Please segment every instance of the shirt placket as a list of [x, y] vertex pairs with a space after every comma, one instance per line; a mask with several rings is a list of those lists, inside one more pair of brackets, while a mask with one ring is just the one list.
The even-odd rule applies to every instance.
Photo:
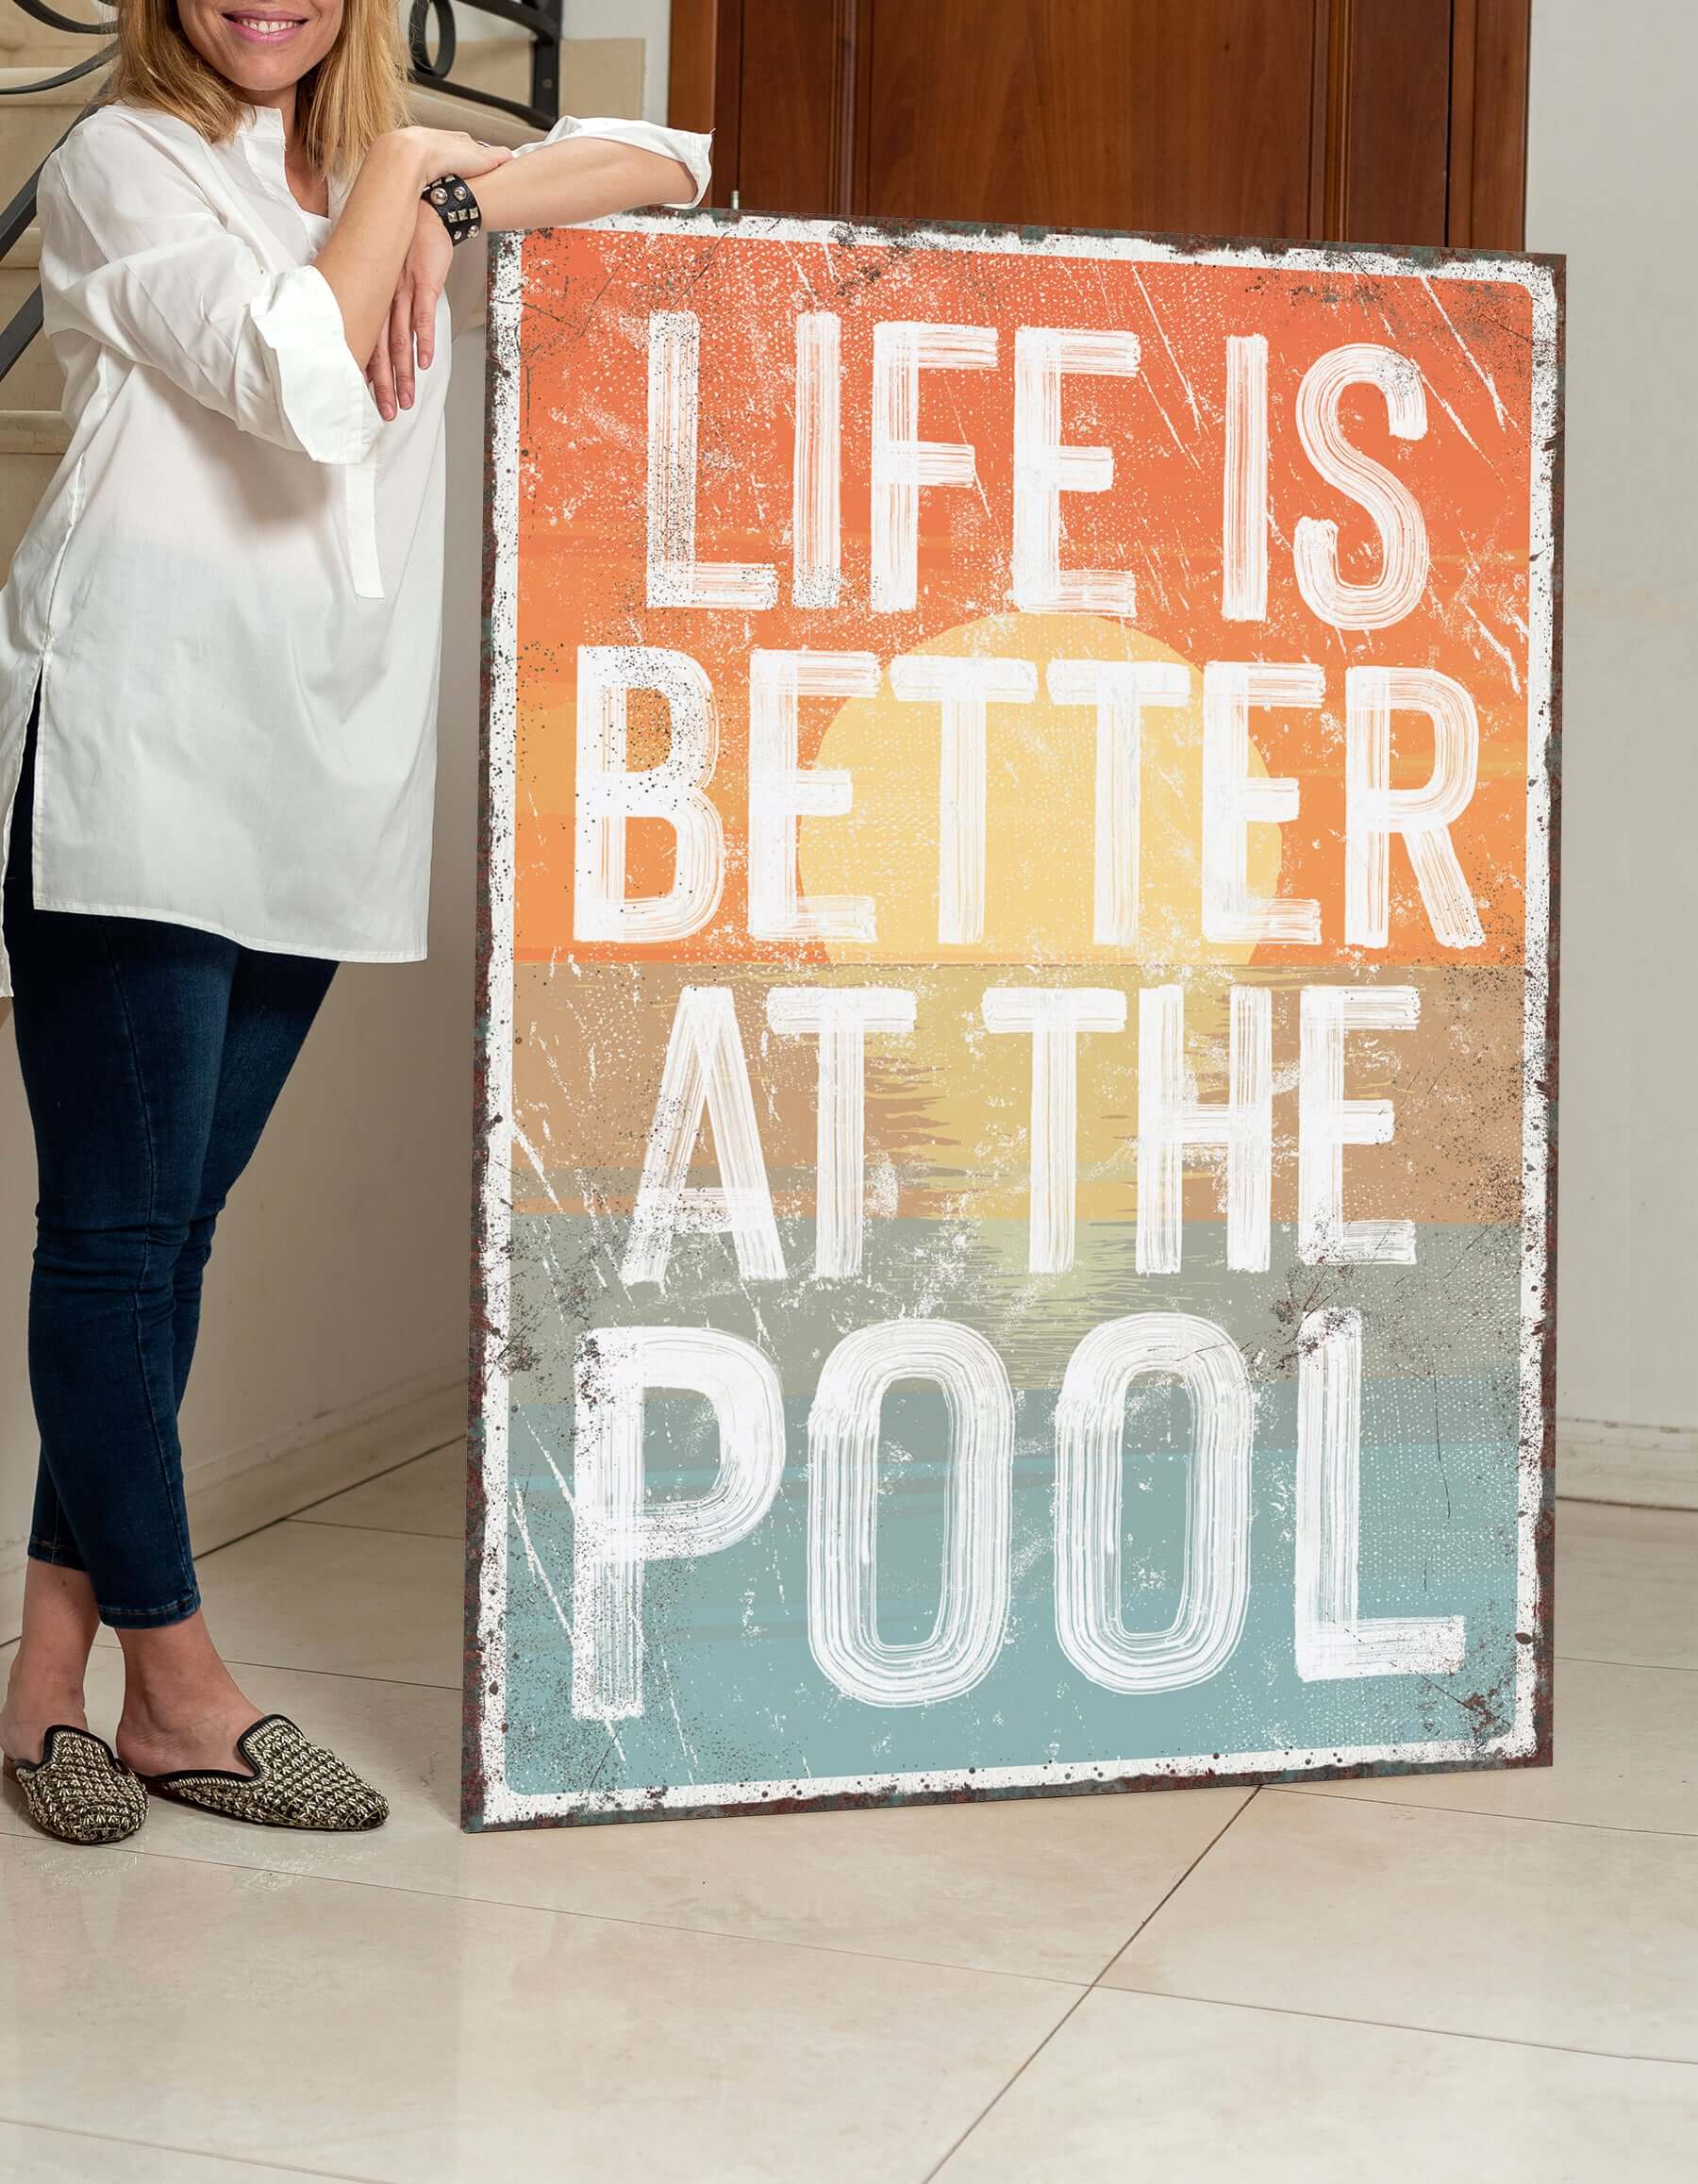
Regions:
[[[377, 458], [375, 442], [372, 453], [361, 462], [346, 466], [343, 493], [343, 508], [351, 575], [356, 595], [379, 600], [385, 596], [377, 546], [376, 525], [376, 481]], [[340, 216], [348, 190], [347, 177], [336, 174], [329, 183], [329, 209], [333, 221]]]
[[[343, 532], [352, 586], [357, 596], [379, 600], [386, 596], [378, 553], [376, 531], [376, 448], [362, 461], [342, 465], [341, 502]], [[299, 208], [288, 183], [281, 129], [249, 131], [246, 143], [250, 163], [277, 195], [286, 199], [298, 217]], [[329, 208], [332, 220], [339, 216], [349, 188], [344, 176], [332, 176], [329, 187]]]
[[343, 503], [349, 560], [354, 589], [358, 596], [381, 600], [385, 595], [376, 542], [375, 498], [377, 458], [375, 451], [359, 462], [344, 465]]

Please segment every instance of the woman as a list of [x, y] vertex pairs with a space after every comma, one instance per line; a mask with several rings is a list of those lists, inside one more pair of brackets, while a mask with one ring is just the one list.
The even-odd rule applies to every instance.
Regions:
[[[27, 1354], [42, 1447], [21, 1639], [0, 1720], [0, 1745], [37, 1824], [72, 1842], [118, 1841], [142, 1823], [148, 1790], [266, 1825], [367, 1828], [387, 1816], [380, 1794], [236, 1685], [204, 1625], [191, 1556], [176, 1429], [214, 1222], [253, 1148], [340, 960], [413, 961], [424, 957], [442, 551], [448, 264], [464, 231], [558, 225], [650, 203], [695, 204], [706, 188], [708, 139], [637, 123], [565, 120], [520, 157], [459, 134], [407, 126], [404, 51], [394, 0], [121, 0], [120, 56], [108, 96], [46, 162], [39, 188], [45, 330], [65, 371], [71, 442], [0, 593], [0, 995], [9, 992], [41, 1177]], [[126, 1678], [114, 1750], [86, 1728], [84, 1668], [100, 1620], [117, 1630]]]

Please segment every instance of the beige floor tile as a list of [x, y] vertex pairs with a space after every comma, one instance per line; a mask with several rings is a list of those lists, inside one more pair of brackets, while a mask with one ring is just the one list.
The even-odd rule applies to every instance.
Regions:
[[[223, 1655], [231, 1662], [324, 1671], [458, 1687], [460, 1678], [463, 1553], [458, 1541], [301, 1523], [291, 1519], [200, 1559], [198, 1570], [208, 1625]], [[103, 1630], [100, 1643], [115, 1644], [110, 1630]]]
[[0, 2122], [0, 2176], [12, 2184], [300, 2184], [302, 2171], [186, 2152], [178, 2148], [142, 2145], [113, 2139], [101, 2140], [77, 2131]]
[[1259, 1795], [1105, 1976], [1111, 1986], [1658, 2059], [1698, 2061], [1698, 1843], [1689, 1838], [1580, 1827], [1295, 1794]]
[[1557, 1505], [1556, 1647], [1563, 1655], [1662, 1667], [1698, 1668], [1698, 1512], [1652, 1510], [1565, 1501]]
[[1554, 1766], [1389, 1777], [1309, 1785], [1306, 1793], [1589, 1825], [1698, 1835], [1698, 1673], [1558, 1659], [1556, 1678]]
[[905, 1964], [140, 1855], [120, 1847], [93, 1854], [0, 1837], [0, 1925], [10, 1961], [29, 1966], [29, 2007], [0, 2026], [0, 2114], [131, 2132], [150, 2141], [397, 2184], [521, 2184], [573, 2176], [612, 2184], [677, 2177], [694, 2184], [819, 2184], [924, 2177], [1059, 2020], [1078, 1991], [1054, 1982]]
[[[275, 1671], [246, 1677], [255, 1703], [287, 1712], [386, 1790], [392, 1814], [384, 1829], [350, 1837], [258, 1829], [156, 1800], [138, 1847], [164, 1855], [346, 1879], [866, 1954], [1088, 1982], [1097, 1976], [1243, 1802], [1246, 1792], [1205, 1790], [834, 1814], [767, 1816], [463, 1835], [457, 1829], [459, 1697], [442, 1690]], [[91, 1720], [109, 1735], [122, 1700], [120, 1662], [102, 1651], [90, 1682]], [[34, 1837], [14, 1784], [0, 1798], [0, 1831]]]
[[1698, 2130], [1698, 2074], [1684, 2065], [1641, 2062], [1096, 1990], [1081, 2005], [939, 2174], [939, 2184], [1119, 2184], [1137, 2177], [1182, 2178], [1184, 2184], [1688, 2184]]
[[352, 1525], [462, 1540], [465, 1528], [467, 1456], [464, 1441], [418, 1458], [384, 1475], [300, 1512], [301, 1522]]

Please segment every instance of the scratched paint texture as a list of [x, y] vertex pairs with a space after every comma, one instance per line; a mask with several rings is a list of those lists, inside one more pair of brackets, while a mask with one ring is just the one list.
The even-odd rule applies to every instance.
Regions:
[[[1549, 1759], [1556, 683], [1561, 294], [1556, 261], [814, 224], [700, 214], [498, 239], [491, 271], [472, 1506], [468, 1556], [465, 1820], [475, 1827], [1540, 1761]], [[834, 1683], [809, 1637], [809, 1411], [824, 1362], [857, 1328], [906, 1319], [950, 1321], [988, 1339], [1014, 1399], [1007, 1627], [989, 1669], [960, 1694], [916, 1706], [870, 1705]], [[1093, 1328], [1138, 1313], [1195, 1315], [1237, 1345], [1254, 1394], [1246, 1609], [1225, 1664], [1185, 1688], [1117, 1692], [1080, 1672], [1057, 1641], [1057, 1404], [1068, 1361]], [[733, 1334], [769, 1359], [782, 1385], [785, 1466], [766, 1514], [729, 1545], [643, 1570], [639, 1707], [616, 1721], [574, 1711], [574, 1484], [587, 1334], [658, 1325]], [[716, 702], [725, 884], [700, 929], [658, 946], [580, 939], [574, 893], [580, 646], [670, 647], [701, 664]], [[1450, 834], [1482, 927], [1476, 945], [1440, 941], [1404, 844], [1391, 842], [1389, 943], [1345, 940], [1346, 670], [1435, 669], [1467, 691], [1479, 721], [1477, 780]], [[1446, 1672], [1307, 1678], [1294, 1648], [1299, 1386], [1306, 1321], [1338, 1308], [1361, 1315], [1358, 1614], [1462, 1620], [1460, 1661]], [[675, 1234], [660, 1285], [626, 1278], [631, 1223], [680, 996], [705, 987], [729, 994], [743, 1045], [785, 1275], [750, 1279], [726, 1234]], [[1229, 1266], [1220, 1159], [1185, 1154], [1180, 1271], [1138, 1271], [1139, 994], [1177, 984], [1196, 1100], [1226, 1100], [1231, 992], [1265, 993], [1272, 1010], [1273, 1154], [1269, 1270]], [[752, 651], [868, 652], [882, 667], [874, 693], [801, 701], [798, 762], [853, 777], [850, 811], [799, 822], [801, 893], [874, 898], [874, 941], [752, 938], [746, 848]], [[1417, 602], [1389, 628], [1339, 628], [1316, 614], [1292, 573], [1298, 519], [1336, 523], [1340, 578], [1365, 585], [1382, 563], [1374, 524], [1305, 456], [1297, 390], [1316, 360], [1353, 342], [1395, 350], [1420, 373], [1425, 430], [1398, 438], [1373, 386], [1343, 394], [1340, 429], [1420, 505], [1431, 562]], [[1112, 454], [1108, 490], [1062, 494], [1062, 566], [1132, 573], [1131, 615], [1017, 610], [1011, 571], [1016, 332], [1031, 325], [1137, 336], [1136, 374], [1065, 379], [1061, 439]], [[1320, 942], [1208, 942], [1202, 925], [1205, 663], [1314, 662], [1322, 702], [1252, 711], [1250, 775], [1296, 782], [1296, 817], [1248, 829], [1249, 892], [1319, 905]], [[1414, 1027], [1349, 1035], [1345, 1093], [1392, 1103], [1392, 1139], [1344, 1155], [1347, 1218], [1415, 1224], [1414, 1263], [1307, 1264], [1299, 1245], [1300, 995], [1335, 985], [1415, 991]], [[897, 320], [995, 329], [996, 365], [921, 374], [919, 436], [974, 447], [974, 481], [919, 492], [916, 605], [888, 612], [870, 604], [873, 329]], [[816, 1277], [818, 1042], [768, 1028], [769, 992], [873, 986], [915, 995], [913, 1032], [866, 1041], [863, 1252], [857, 1274]], [[1119, 1617], [1129, 1631], [1167, 1629], [1195, 1586], [1196, 1417], [1175, 1382], [1157, 1375], [1132, 1390], [1121, 1436]], [[646, 577], [653, 314], [692, 313], [700, 329], [695, 558], [775, 568], [774, 606], [652, 605]], [[939, 942], [940, 708], [895, 697], [889, 663], [908, 657], [1032, 661], [1038, 696], [987, 714], [983, 937]], [[951, 1475], [950, 1416], [938, 1388], [904, 1380], [883, 1401], [874, 1544], [879, 1640], [919, 1647], [939, 1624]], [[1032, 1041], [986, 1031], [985, 991], [1024, 984], [1124, 994], [1126, 1028], [1078, 1039], [1074, 1259], [1063, 1274], [1030, 1269]], [[1097, 748], [1090, 709], [1045, 695], [1053, 661], [1169, 661], [1188, 673], [1190, 702], [1142, 715], [1139, 939], [1107, 945], [1093, 935]], [[841, 591], [837, 606], [797, 606], [791, 584], [797, 318], [834, 313], [841, 328]], [[1258, 619], [1223, 615], [1223, 476], [1228, 336], [1267, 341], [1267, 602]], [[650, 1507], [700, 1505], [723, 1461], [705, 1397], [656, 1388], [641, 1416], [642, 1489]], [[627, 895], [663, 895], [675, 876], [668, 828], [639, 820], [625, 838]], [[1391, 786], [1417, 789], [1435, 765], [1431, 725], [1395, 716]], [[661, 699], [631, 693], [626, 764], [656, 764], [670, 737]], [[721, 1181], [715, 1133], [700, 1128], [689, 1181]]]

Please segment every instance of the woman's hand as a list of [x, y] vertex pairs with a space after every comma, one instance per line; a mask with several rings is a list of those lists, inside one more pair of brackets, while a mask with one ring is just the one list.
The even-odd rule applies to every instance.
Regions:
[[437, 306], [455, 247], [441, 218], [427, 205], [419, 205], [414, 235], [400, 275], [386, 326], [367, 367], [367, 377], [383, 419], [392, 421], [401, 408], [411, 408], [415, 392], [415, 349], [417, 370], [426, 370], [433, 360]]
[[[450, 244], [438, 215], [421, 203], [421, 192], [448, 173], [480, 177], [511, 161], [511, 149], [481, 143], [463, 133], [409, 126], [379, 135], [366, 155], [335, 227], [313, 261], [337, 298], [350, 352], [370, 378], [384, 417], [393, 417], [394, 353], [405, 356], [408, 400], [412, 391], [411, 345], [415, 314], [426, 336], [420, 362], [429, 362], [431, 321]], [[400, 305], [400, 293], [424, 221], [441, 231], [421, 254], [420, 277], [430, 271], [429, 294], [414, 293], [420, 280], [408, 281], [408, 299]], [[391, 391], [389, 407], [381, 406], [378, 373]], [[402, 325], [394, 325], [399, 303]]]
[[461, 131], [434, 129], [413, 124], [392, 133], [407, 142], [420, 161], [420, 188], [447, 175], [456, 175], [469, 180], [512, 159], [511, 147], [485, 143]]
[[[384, 324], [365, 371], [381, 415], [390, 422], [415, 399], [415, 370], [427, 369], [433, 360], [437, 305], [452, 257], [453, 243], [440, 216], [422, 202], [416, 208], [413, 231]], [[416, 166], [421, 190], [450, 173], [468, 179], [486, 174], [512, 158], [510, 147], [487, 144], [463, 132], [408, 126], [393, 133]]]

